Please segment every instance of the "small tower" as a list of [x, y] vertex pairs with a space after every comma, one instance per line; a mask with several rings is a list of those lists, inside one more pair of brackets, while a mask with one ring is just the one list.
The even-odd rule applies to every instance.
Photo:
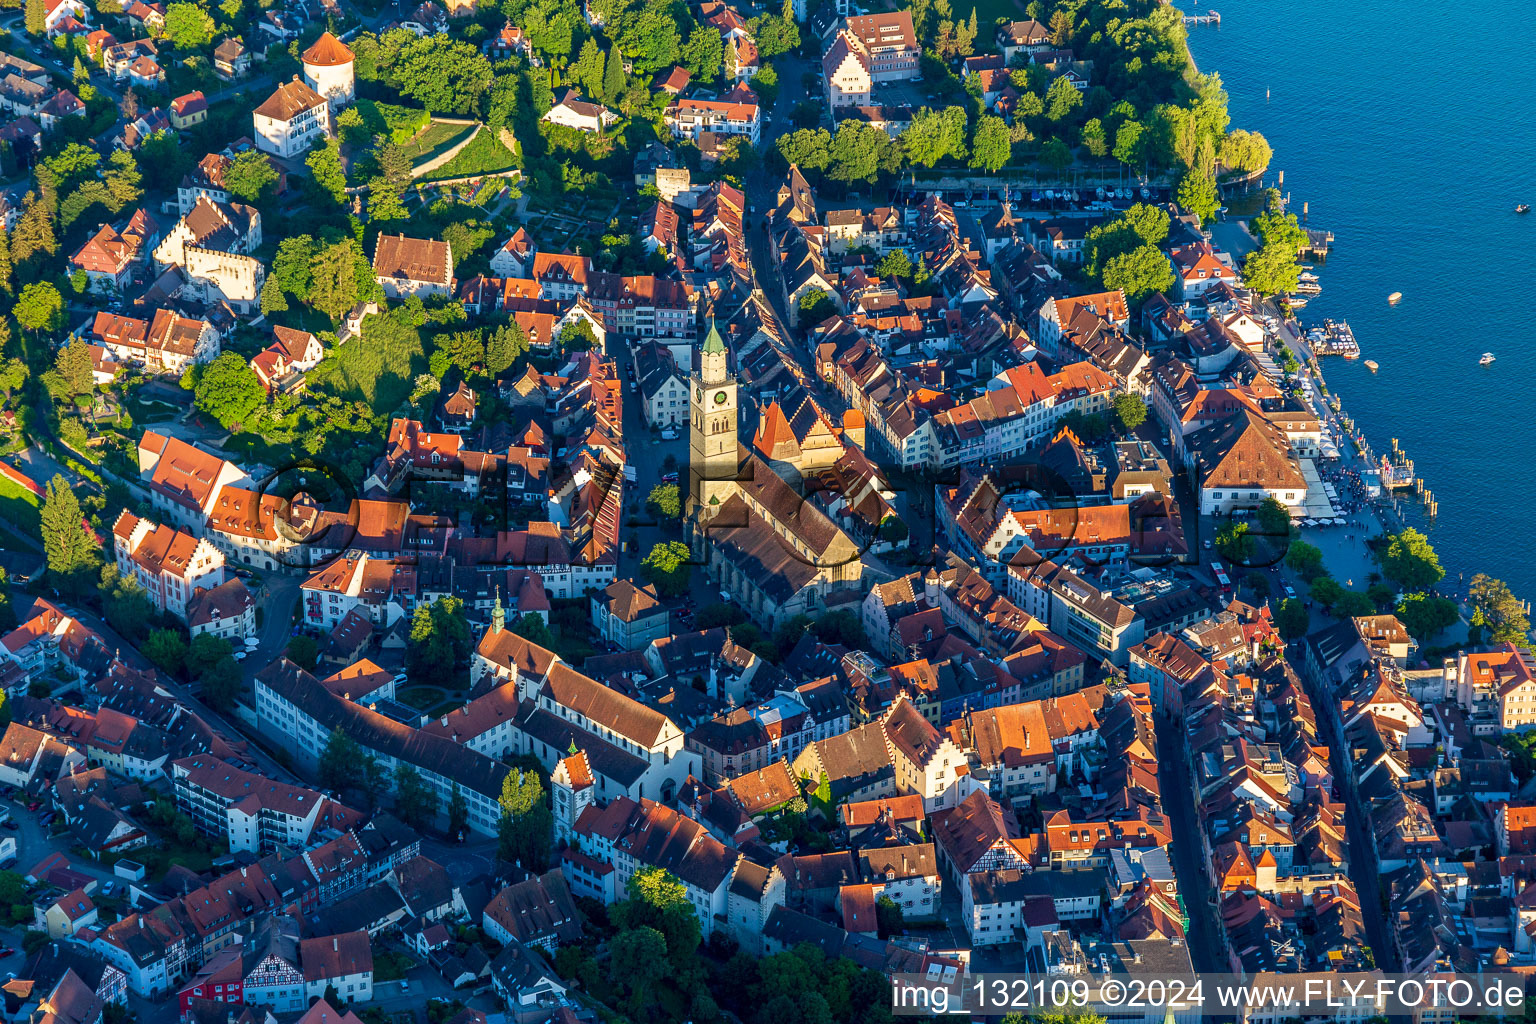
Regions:
[[568, 756], [558, 762], [550, 778], [555, 840], [568, 844], [574, 842], [574, 826], [583, 811], [594, 802], [596, 792], [592, 772], [585, 754], [577, 749], [573, 739]]
[[496, 594], [492, 612], [491, 629], [492, 633], [499, 634], [505, 626], [505, 611], [499, 595], [499, 585], [496, 589]]
[[700, 353], [699, 368], [690, 377], [690, 507], [697, 522], [713, 518], [721, 505], [737, 492], [740, 468], [738, 430], [738, 383], [729, 371], [726, 347], [713, 322]]
[[316, 93], [327, 99], [332, 116], [355, 99], [355, 81], [354, 56], [351, 50], [335, 36], [327, 30], [301, 55], [303, 79]]

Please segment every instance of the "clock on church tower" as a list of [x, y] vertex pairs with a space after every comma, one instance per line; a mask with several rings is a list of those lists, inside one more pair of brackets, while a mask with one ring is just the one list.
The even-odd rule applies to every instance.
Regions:
[[690, 376], [690, 506], [697, 518], [710, 518], [720, 505], [736, 493], [739, 468], [738, 447], [738, 384], [729, 370], [727, 349], [713, 322], [700, 352], [698, 369]]

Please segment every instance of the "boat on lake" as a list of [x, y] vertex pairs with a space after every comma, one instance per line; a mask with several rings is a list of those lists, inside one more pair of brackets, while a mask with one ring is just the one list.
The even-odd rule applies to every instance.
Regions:
[[1479, 361], [1479, 365], [1484, 366], [1489, 365], [1495, 361], [1495, 357], [1493, 353], [1489, 352], [1484, 352]]
[[1402, 298], [1402, 293], [1395, 291], [1388, 296], [1388, 300], [1389, 304], [1394, 305], [1398, 304]]
[[1518, 214], [1524, 214], [1530, 212], [1530, 205], [1522, 203], [1517, 205], [1514, 210]]
[[1376, 361], [1367, 359], [1363, 364], [1367, 369], [1374, 373], [1378, 371], [1379, 365]]

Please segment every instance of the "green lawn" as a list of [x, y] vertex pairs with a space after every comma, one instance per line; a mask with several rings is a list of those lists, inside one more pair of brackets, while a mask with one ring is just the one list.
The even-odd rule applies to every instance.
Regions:
[[390, 414], [408, 397], [414, 377], [427, 372], [427, 359], [417, 329], [401, 323], [395, 315], [375, 315], [366, 318], [360, 338], [355, 338], [340, 347], [337, 356], [337, 377], [343, 397], [365, 400], [379, 415]]
[[1012, 0], [959, 0], [952, 5], [957, 20], [969, 20], [970, 11], [974, 7], [978, 23], [978, 31], [974, 49], [979, 53], [995, 52], [995, 23], [999, 17], [1009, 21], [1024, 20], [1027, 16], [1024, 12], [1024, 3], [1016, 3]]
[[415, 164], [423, 163], [439, 155], [460, 142], [471, 132], [475, 130], [475, 124], [454, 124], [434, 121], [426, 130], [404, 146]]
[[432, 178], [447, 179], [499, 172], [519, 167], [520, 162], [517, 156], [503, 144], [489, 128], [481, 129], [478, 136], [449, 162], [430, 173]]
[[23, 529], [30, 536], [38, 536], [40, 532], [40, 499], [34, 494], [7, 478], [0, 477], [0, 515], [8, 522]]

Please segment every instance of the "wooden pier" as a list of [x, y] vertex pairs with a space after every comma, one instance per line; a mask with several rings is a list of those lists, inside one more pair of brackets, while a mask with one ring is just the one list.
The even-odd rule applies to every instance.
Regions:
[[1312, 254], [1321, 259], [1326, 259], [1331, 246], [1334, 241], [1334, 236], [1332, 232], [1327, 230], [1306, 228], [1308, 240], [1301, 250], [1301, 254]]
[[1185, 25], [1197, 25], [1212, 24], [1219, 25], [1221, 21], [1221, 15], [1216, 10], [1212, 9], [1207, 11], [1205, 14], [1183, 15], [1183, 21]]

